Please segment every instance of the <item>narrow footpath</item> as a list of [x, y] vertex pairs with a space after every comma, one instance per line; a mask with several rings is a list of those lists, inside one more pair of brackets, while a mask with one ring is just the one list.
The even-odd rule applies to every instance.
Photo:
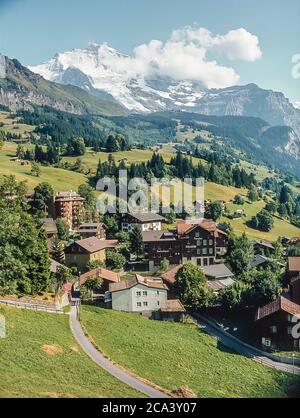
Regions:
[[78, 313], [77, 306], [72, 306], [70, 314], [70, 326], [72, 333], [80, 346], [89, 357], [99, 366], [105, 370], [119, 380], [136, 390], [144, 394], [148, 397], [153, 398], [169, 398], [168, 395], [148, 385], [142, 381], [132, 376], [111, 362], [100, 353], [93, 345], [89, 340], [84, 333], [80, 323], [78, 319]]

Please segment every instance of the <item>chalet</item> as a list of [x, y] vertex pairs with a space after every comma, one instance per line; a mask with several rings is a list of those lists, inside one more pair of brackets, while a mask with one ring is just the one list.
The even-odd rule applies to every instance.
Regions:
[[197, 223], [182, 222], [178, 222], [176, 231], [147, 231], [143, 232], [143, 240], [144, 250], [148, 259], [150, 270], [156, 267], [160, 266], [161, 262], [164, 258], [168, 259], [171, 265], [176, 265], [190, 262], [201, 267], [215, 264], [217, 257], [225, 255], [227, 248], [227, 234], [219, 229], [217, 227], [215, 222], [204, 220]]
[[91, 262], [100, 262], [105, 263], [106, 259], [106, 253], [107, 249], [114, 248], [118, 245], [118, 240], [101, 240], [95, 237], [91, 237], [86, 239], [77, 241], [73, 243], [65, 249], [66, 265], [70, 267], [75, 266], [79, 269], [84, 269]]
[[295, 339], [292, 334], [292, 330], [297, 320], [300, 320], [300, 305], [297, 304], [284, 297], [280, 297], [275, 301], [258, 309], [256, 313], [255, 322], [256, 320], [257, 340], [258, 344], [265, 350], [297, 351], [300, 351], [300, 338]]
[[79, 278], [78, 286], [83, 286], [88, 280], [93, 279], [98, 279], [103, 281], [103, 285], [101, 290], [103, 293], [109, 290], [109, 285], [112, 283], [119, 283], [121, 280], [122, 274], [118, 272], [114, 272], [103, 268], [98, 268], [81, 275]]
[[253, 244], [254, 252], [256, 254], [263, 255], [267, 255], [267, 256], [275, 252], [275, 247], [271, 243], [264, 241], [259, 240], [255, 240], [251, 243]]
[[122, 216], [121, 223], [121, 231], [130, 233], [135, 226], [139, 226], [142, 231], [160, 231], [162, 228], [162, 223], [165, 219], [158, 214], [152, 213], [137, 213], [135, 214], [126, 214]]
[[120, 311], [138, 313], [147, 316], [151, 316], [153, 312], [158, 312], [162, 307], [166, 307], [168, 289], [161, 279], [148, 278], [137, 275], [127, 280], [115, 283], [109, 285], [109, 289], [112, 309]]
[[96, 238], [101, 239], [105, 240], [106, 239], [107, 229], [108, 229], [106, 225], [102, 223], [83, 223], [79, 226], [78, 231], [82, 239], [93, 237], [98, 237]]
[[160, 266], [161, 262], [165, 259], [169, 261], [171, 265], [181, 264], [182, 260], [181, 242], [177, 238], [176, 233], [167, 231], [146, 231], [142, 233], [144, 250], [149, 262], [149, 271], [156, 267]]

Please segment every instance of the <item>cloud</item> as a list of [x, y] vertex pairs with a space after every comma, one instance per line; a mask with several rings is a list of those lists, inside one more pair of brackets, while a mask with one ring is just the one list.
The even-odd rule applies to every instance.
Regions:
[[214, 36], [211, 32], [204, 28], [194, 28], [189, 26], [172, 32], [171, 38], [167, 42], [163, 42], [158, 40], [153, 40], [146, 44], [142, 44], [134, 49], [133, 56], [123, 59], [119, 58], [118, 66], [120, 70], [124, 65], [124, 70], [133, 72], [145, 76], [155, 75], [154, 74], [171, 77], [177, 80], [191, 80], [201, 82], [205, 87], [212, 88], [221, 88], [230, 86], [236, 84], [239, 80], [239, 76], [231, 66], [225, 66], [220, 64], [216, 59], [223, 55], [230, 60], [241, 60], [253, 62], [261, 58], [262, 54], [257, 36], [250, 33], [243, 28], [232, 30], [224, 35], [218, 35]]
[[[166, 42], [158, 40], [152, 40], [136, 47], [130, 56], [121, 54], [106, 44], [91, 44], [92, 55], [90, 50], [74, 50], [70, 52], [59, 54], [59, 64], [56, 58], [40, 66], [30, 68], [49, 79], [56, 68], [58, 77], [61, 70], [73, 66], [78, 68], [93, 79], [96, 85], [101, 89], [107, 78], [110, 83], [126, 82], [135, 77], [143, 83], [143, 78], [154, 76], [170, 77], [178, 81], [192, 81], [199, 82], [205, 88], [223, 88], [237, 84], [240, 78], [233, 66], [234, 60], [241, 60], [253, 62], [261, 58], [262, 54], [257, 37], [243, 28], [231, 30], [223, 35], [215, 35], [205, 28], [188, 26], [174, 31]], [[228, 64], [229, 59], [233, 64]]]

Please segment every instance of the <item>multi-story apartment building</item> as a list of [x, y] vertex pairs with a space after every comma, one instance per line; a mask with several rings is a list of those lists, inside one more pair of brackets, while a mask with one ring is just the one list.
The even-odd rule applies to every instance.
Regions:
[[60, 218], [69, 225], [71, 230], [77, 230], [81, 222], [84, 212], [84, 199], [75, 192], [71, 191], [69, 192], [62, 192], [56, 193], [53, 197], [50, 208], [50, 211], [54, 219]]
[[183, 221], [178, 222], [176, 231], [147, 231], [143, 232], [143, 237], [144, 249], [149, 261], [149, 269], [160, 266], [162, 260], [167, 259], [171, 265], [176, 265], [190, 262], [201, 267], [211, 265], [215, 263], [218, 256], [225, 255], [227, 248], [227, 234], [217, 228], [216, 222], [204, 220], [196, 223], [185, 222]]

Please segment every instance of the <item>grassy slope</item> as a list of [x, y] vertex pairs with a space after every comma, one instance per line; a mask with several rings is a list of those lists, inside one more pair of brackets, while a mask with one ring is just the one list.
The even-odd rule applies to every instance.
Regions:
[[29, 189], [33, 189], [38, 183], [45, 182], [49, 182], [56, 191], [73, 190], [77, 190], [78, 186], [86, 182], [87, 178], [82, 174], [52, 167], [41, 167], [41, 173], [40, 177], [34, 177], [30, 175], [31, 166], [23, 166], [18, 162], [13, 162], [9, 159], [15, 155], [16, 144], [6, 143], [0, 153], [0, 175], [15, 175], [18, 181], [27, 181]]
[[87, 331], [101, 349], [115, 361], [143, 377], [171, 390], [184, 386], [190, 388], [200, 397], [286, 397], [293, 384], [293, 391], [300, 386], [300, 380], [292, 376], [277, 372], [255, 363], [251, 360], [230, 352], [225, 348], [218, 345], [217, 340], [201, 331], [195, 325], [175, 324], [148, 320], [133, 314], [128, 314], [88, 307], [83, 307], [82, 320]]
[[115, 379], [98, 367], [81, 351], [70, 333], [67, 316], [42, 313], [0, 307], [0, 314], [5, 315], [7, 327], [7, 339], [0, 339], [0, 351], [1, 355], [0, 368], [0, 397], [109, 397], [136, 397], [141, 395]]
[[276, 241], [278, 237], [288, 236], [292, 237], [300, 235], [300, 229], [292, 225], [286, 221], [278, 218], [274, 216], [274, 228], [268, 233], [259, 231], [248, 227], [246, 224], [247, 220], [249, 220], [255, 215], [262, 209], [263, 209], [266, 204], [262, 201], [252, 204], [246, 203], [242, 206], [240, 205], [229, 204], [228, 207], [230, 210], [232, 212], [238, 209], [244, 209], [247, 216], [243, 218], [235, 220], [230, 220], [224, 217], [222, 220], [227, 223], [231, 223], [236, 233], [241, 233], [245, 232], [250, 238], [261, 239], [271, 241]]

